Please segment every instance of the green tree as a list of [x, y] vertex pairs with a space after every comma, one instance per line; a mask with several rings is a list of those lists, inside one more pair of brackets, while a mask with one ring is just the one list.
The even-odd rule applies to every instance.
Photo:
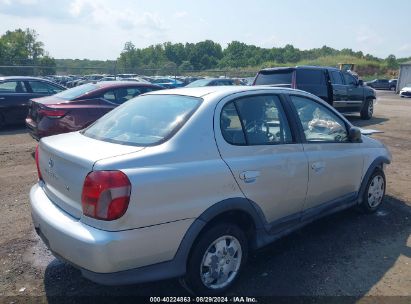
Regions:
[[[44, 44], [38, 40], [38, 35], [34, 30], [28, 29], [24, 30], [19, 29], [12, 31], [8, 31], [0, 37], [0, 64], [7, 65], [26, 65], [55, 66], [54, 59], [47, 54], [44, 49]], [[24, 68], [14, 68], [2, 72], [5, 74], [18, 74], [22, 75], [33, 74], [36, 70]], [[40, 67], [40, 71], [44, 71]]]
[[396, 58], [394, 54], [393, 56], [392, 54], [388, 56], [385, 60], [386, 66], [390, 69], [397, 69], [399, 66]]

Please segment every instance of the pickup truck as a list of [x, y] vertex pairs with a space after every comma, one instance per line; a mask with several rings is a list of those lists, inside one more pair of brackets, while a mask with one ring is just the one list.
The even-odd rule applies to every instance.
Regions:
[[255, 79], [253, 85], [265, 85], [294, 88], [309, 92], [321, 98], [334, 107], [342, 113], [346, 113], [359, 112], [362, 119], [366, 120], [371, 119], [374, 109], [374, 102], [376, 98], [375, 91], [371, 88], [364, 85], [363, 81], [358, 79], [348, 72], [342, 71], [336, 68], [328, 67], [303, 66], [292, 67], [270, 68], [260, 70]]

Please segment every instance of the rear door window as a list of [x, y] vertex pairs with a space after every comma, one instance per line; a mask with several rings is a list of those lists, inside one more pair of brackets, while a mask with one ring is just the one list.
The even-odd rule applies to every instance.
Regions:
[[5, 81], [7, 82], [0, 83], [0, 93], [26, 93], [27, 91], [25, 87], [21, 81]]
[[298, 84], [307, 85], [324, 85], [325, 83], [325, 74], [323, 70], [311, 69], [298, 69], [296, 73], [296, 80], [298, 86]]
[[152, 91], [152, 89], [151, 88], [139, 87], [131, 87], [129, 88], [120, 88], [113, 90], [108, 91], [104, 93], [103, 98], [112, 103], [118, 104], [122, 104], [127, 101], [144, 93]]
[[292, 143], [293, 141], [291, 133], [285, 114], [282, 109], [279, 97], [275, 95], [262, 95], [260, 96], [252, 96], [241, 98], [235, 101], [231, 102], [224, 106], [220, 119], [220, 122], [222, 134], [226, 141], [234, 145], [266, 145]]
[[257, 76], [255, 82], [256, 85], [290, 85], [292, 82], [292, 78], [293, 70], [288, 70], [284, 71], [280, 71], [260, 72]]

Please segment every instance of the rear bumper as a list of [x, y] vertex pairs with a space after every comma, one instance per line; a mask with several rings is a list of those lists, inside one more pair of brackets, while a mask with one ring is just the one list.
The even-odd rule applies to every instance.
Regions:
[[142, 228], [122, 231], [105, 231], [89, 226], [74, 218], [52, 203], [43, 190], [40, 184], [36, 184], [30, 191], [30, 198], [33, 222], [36, 230], [53, 254], [80, 269], [84, 276], [99, 283], [108, 284], [125, 284], [169, 278], [184, 274], [185, 267], [181, 267], [182, 263], [174, 263], [173, 259], [186, 232], [194, 220], [190, 219]]
[[25, 122], [26, 124], [26, 126], [29, 131], [30, 136], [34, 139], [38, 141], [40, 140], [40, 138], [37, 133], [37, 129], [35, 125], [33, 120], [30, 118], [26, 118]]

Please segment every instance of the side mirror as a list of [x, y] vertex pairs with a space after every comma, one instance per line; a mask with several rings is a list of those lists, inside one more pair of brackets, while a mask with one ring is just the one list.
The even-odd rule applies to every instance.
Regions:
[[349, 130], [348, 138], [350, 142], [361, 142], [361, 136], [362, 138], [361, 130], [357, 127], [351, 127]]
[[364, 84], [363, 80], [359, 79], [358, 81], [358, 85], [361, 86], [365, 85]]

